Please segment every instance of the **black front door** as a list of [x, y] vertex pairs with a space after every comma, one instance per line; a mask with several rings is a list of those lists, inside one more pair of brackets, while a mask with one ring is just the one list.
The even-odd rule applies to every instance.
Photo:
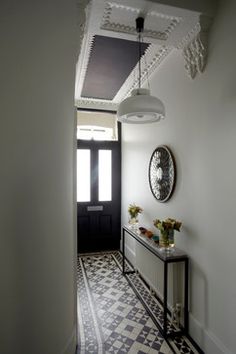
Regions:
[[101, 250], [118, 249], [120, 244], [120, 230], [121, 226], [120, 222], [121, 206], [121, 150], [120, 141], [110, 141], [78, 140], [77, 149], [77, 219], [78, 241], [78, 252], [87, 252]]

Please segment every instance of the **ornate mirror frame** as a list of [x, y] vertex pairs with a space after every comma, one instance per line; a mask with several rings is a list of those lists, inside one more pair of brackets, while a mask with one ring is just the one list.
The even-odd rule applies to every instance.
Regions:
[[172, 154], [169, 148], [164, 145], [159, 145], [153, 152], [150, 159], [149, 166], [148, 174], [149, 180], [149, 185], [152, 193], [155, 198], [160, 202], [166, 202], [171, 196], [173, 192], [175, 186], [176, 174], [175, 162]]

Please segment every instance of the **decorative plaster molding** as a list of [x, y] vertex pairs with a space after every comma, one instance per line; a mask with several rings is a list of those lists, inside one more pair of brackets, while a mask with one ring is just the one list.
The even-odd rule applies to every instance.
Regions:
[[93, 49], [94, 41], [94, 35], [89, 35], [85, 34], [83, 39], [83, 43], [81, 47], [81, 51], [79, 61], [77, 66], [77, 70], [79, 73], [79, 80], [76, 80], [77, 83], [76, 88], [76, 92], [78, 98], [78, 95], [81, 96], [82, 89], [84, 84], [84, 82], [86, 75], [90, 57], [92, 49]]
[[187, 72], [189, 77], [193, 79], [195, 78], [197, 73], [201, 73], [203, 72], [206, 65], [207, 55], [207, 49], [206, 44], [204, 44], [201, 38], [201, 34], [198, 34], [183, 50], [183, 56], [185, 63], [185, 68]]
[[116, 111], [117, 107], [117, 103], [107, 100], [102, 100], [91, 98], [81, 98], [76, 100], [75, 101], [75, 106], [79, 108], [94, 109], [108, 110], [112, 110]]
[[181, 40], [178, 44], [176, 48], [182, 50], [195, 38], [200, 31], [201, 29], [200, 24], [198, 21], [194, 26]]
[[[157, 68], [170, 52], [174, 48], [170, 46], [164, 46], [150, 45], [145, 52], [141, 59], [141, 85], [143, 85], [151, 75]], [[138, 64], [137, 64], [118, 92], [114, 99], [115, 102], [119, 102], [126, 98], [131, 92], [135, 87], [138, 87], [138, 68]], [[133, 77], [135, 72], [137, 73], [137, 77]]]
[[84, 35], [87, 17], [86, 7], [87, 7], [90, 1], [91, 0], [77, 0], [76, 6], [77, 10], [77, 25], [79, 29], [79, 39], [78, 54], [79, 54], [82, 42]]
[[[77, 25], [79, 28], [78, 50], [78, 59], [76, 67], [76, 71], [75, 92], [75, 96], [76, 96], [80, 95], [85, 76], [83, 76], [83, 83], [80, 77], [80, 73], [84, 71], [83, 67], [84, 61], [85, 63], [86, 64], [86, 57], [87, 59], [86, 52], [87, 48], [86, 44], [86, 40], [87, 36], [86, 34], [88, 31], [88, 17], [90, 9], [91, 9], [92, 1], [88, 0], [77, 0]], [[86, 69], [88, 67], [85, 65]]]
[[[104, 9], [104, 12], [100, 27], [100, 28], [105, 30], [124, 33], [129, 34], [136, 35], [136, 26], [131, 26], [126, 23], [135, 23], [135, 18], [140, 14], [141, 9], [119, 4], [114, 2], [107, 2]], [[167, 40], [172, 32], [175, 30], [176, 26], [183, 20], [179, 17], [167, 15], [152, 11], [145, 14], [145, 18], [147, 21], [153, 17], [158, 18], [160, 23], [160, 20], [165, 21], [165, 28], [161, 30], [154, 30], [150, 28], [145, 28], [142, 36], [162, 40]], [[122, 22], [124, 23], [118, 22], [114, 15], [115, 10], [119, 11], [119, 19], [124, 21]], [[125, 23], [124, 18], [129, 18], [129, 21]], [[127, 13], [121, 13], [125, 11]], [[112, 20], [112, 16], [114, 17]], [[155, 22], [155, 24], [159, 22]]]
[[[113, 100], [86, 98], [81, 97], [82, 90], [94, 41], [94, 35], [108, 36], [130, 40], [136, 36], [136, 27], [129, 24], [134, 24], [137, 17], [143, 13], [145, 18], [145, 30], [143, 34], [144, 40], [150, 44], [141, 60], [141, 85], [145, 84], [147, 80], [174, 48], [181, 50], [185, 64], [185, 68], [189, 76], [193, 79], [198, 73], [202, 73], [206, 65], [207, 57], [207, 35], [212, 19], [206, 16], [202, 16], [199, 12], [189, 11], [159, 4], [152, 1], [138, 0], [77, 0], [78, 20], [78, 26], [80, 30], [80, 36], [79, 40], [80, 52], [76, 73], [76, 105], [82, 108], [100, 109], [109, 110], [116, 110], [117, 104], [129, 95], [133, 88], [138, 87], [138, 63], [134, 68], [122, 86], [117, 93]], [[147, 9], [146, 13], [143, 9]]]
[[185, 68], [189, 77], [192, 79], [196, 78], [197, 73], [202, 73], [206, 67], [207, 57], [207, 52], [208, 32], [210, 25], [212, 21], [209, 17], [204, 16], [200, 16], [199, 20], [191, 31], [183, 38], [181, 42], [177, 47], [177, 49], [181, 49], [185, 63]]

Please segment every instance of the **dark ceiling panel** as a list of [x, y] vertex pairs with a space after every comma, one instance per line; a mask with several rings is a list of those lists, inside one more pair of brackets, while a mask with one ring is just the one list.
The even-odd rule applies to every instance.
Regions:
[[[136, 41], [132, 41], [102, 36], [95, 36], [86, 74], [82, 91], [82, 97], [94, 98], [112, 100], [130, 73], [138, 62], [138, 44]], [[146, 43], [142, 43], [142, 56], [149, 44]]]

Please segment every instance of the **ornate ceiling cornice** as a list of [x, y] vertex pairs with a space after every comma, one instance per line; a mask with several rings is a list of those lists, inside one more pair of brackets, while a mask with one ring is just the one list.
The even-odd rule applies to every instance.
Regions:
[[113, 99], [111, 100], [88, 98], [81, 97], [82, 91], [90, 57], [93, 47], [95, 35], [105, 36], [119, 38], [129, 40], [136, 40], [136, 28], [132, 25], [139, 14], [144, 14], [145, 18], [144, 42], [151, 43], [141, 61], [141, 81], [144, 85], [147, 79], [160, 65], [174, 48], [182, 51], [185, 69], [189, 77], [194, 79], [198, 73], [203, 73], [207, 60], [207, 43], [208, 31], [213, 17], [204, 16], [200, 13], [189, 9], [181, 9], [167, 5], [160, 4], [145, 0], [116, 0], [112, 1], [96, 0], [77, 0], [78, 16], [78, 24], [81, 33], [80, 38], [81, 45], [79, 57], [76, 70], [76, 82], [75, 103], [81, 107], [99, 109], [115, 110], [119, 102], [129, 95], [132, 89], [136, 87], [138, 82], [137, 71], [137, 65], [130, 74]]
[[100, 100], [92, 98], [83, 98], [81, 99], [75, 99], [75, 104], [77, 107], [89, 109], [105, 110], [110, 111], [116, 111], [117, 107], [117, 103], [107, 100]]
[[[113, 2], [107, 2], [105, 6], [100, 28], [110, 31], [136, 35], [136, 28], [134, 25], [130, 25], [130, 23], [134, 24], [134, 21], [127, 21], [127, 16], [122, 16], [124, 12], [129, 13], [130, 11], [130, 17], [133, 17], [134, 20], [140, 13], [140, 9]], [[167, 40], [177, 25], [181, 22], [181, 18], [167, 15], [151, 11], [146, 16], [146, 22], [150, 19], [158, 21], [159, 20], [163, 20], [166, 22], [166, 26], [163, 30], [157, 31], [153, 28], [146, 27], [143, 34], [145, 37], [158, 39], [159, 40]], [[117, 19], [116, 12], [118, 12], [120, 17], [118, 23]]]
[[81, 46], [84, 35], [85, 27], [87, 22], [86, 19], [86, 8], [88, 8], [88, 3], [89, 5], [90, 0], [77, 0], [76, 4], [77, 12], [77, 25], [79, 29], [78, 54], [79, 56], [80, 52]]
[[[162, 46], [150, 45], [146, 51], [145, 54], [141, 59], [141, 68], [142, 66], [141, 75], [141, 85], [145, 84], [148, 76], [149, 78], [151, 75], [170, 52], [174, 48], [169, 46]], [[133, 76], [130, 75], [125, 82], [117, 94], [114, 98], [114, 101], [118, 103], [128, 96], [134, 88], [138, 86], [138, 63], [133, 71]]]

